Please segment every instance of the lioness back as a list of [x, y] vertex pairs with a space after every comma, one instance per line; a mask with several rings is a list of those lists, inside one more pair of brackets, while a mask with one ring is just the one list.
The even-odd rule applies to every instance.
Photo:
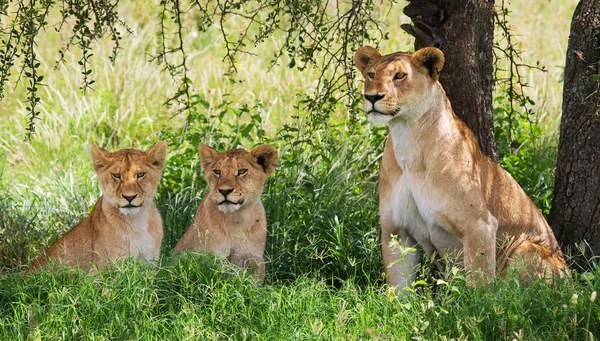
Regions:
[[99, 267], [105, 266], [107, 262], [124, 257], [132, 256], [147, 259], [156, 259], [159, 255], [163, 234], [161, 217], [153, 201], [164, 164], [166, 148], [162, 142], [158, 142], [147, 152], [131, 149], [126, 149], [111, 153], [92, 145], [92, 160], [102, 194], [96, 203], [90, 215], [55, 242], [32, 264], [31, 269], [35, 271], [52, 263], [85, 269], [89, 268], [93, 264]]
[[267, 226], [264, 208], [261, 201], [261, 196], [265, 180], [275, 170], [278, 154], [276, 149], [269, 145], [259, 145], [249, 152], [242, 149], [235, 149], [222, 153], [202, 143], [199, 148], [202, 166], [210, 191], [202, 201], [197, 211], [193, 222], [178, 242], [173, 251], [175, 253], [187, 251], [194, 252], [209, 252], [228, 259], [232, 263], [251, 270], [257, 275], [260, 281], [264, 280], [265, 273], [263, 256], [266, 243]]

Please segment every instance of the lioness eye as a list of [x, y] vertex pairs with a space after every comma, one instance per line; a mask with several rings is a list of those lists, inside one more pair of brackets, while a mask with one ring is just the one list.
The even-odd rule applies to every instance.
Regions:
[[145, 175], [145, 173], [144, 172], [140, 172], [136, 174], [137, 178], [140, 179], [144, 177]]
[[111, 173], [112, 177], [116, 180], [120, 180], [121, 179], [121, 175], [119, 174], [117, 174]]
[[403, 79], [406, 75], [406, 74], [402, 72], [399, 72], [395, 74], [394, 79], [395, 80]]
[[376, 73], [371, 72], [369, 74], [368, 72], [368, 77], [372, 79], [374, 78], [375, 74]]
[[237, 173], [238, 175], [239, 176], [247, 173], [247, 169], [240, 169], [240, 171], [239, 169]]
[[214, 170], [213, 171], [214, 175], [219, 176], [221, 176], [221, 171], [216, 169]]

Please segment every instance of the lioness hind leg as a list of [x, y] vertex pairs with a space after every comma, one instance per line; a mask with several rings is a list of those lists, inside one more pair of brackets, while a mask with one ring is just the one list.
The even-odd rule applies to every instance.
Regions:
[[[464, 259], [465, 269], [467, 272], [467, 284], [474, 286], [481, 286], [487, 283], [493, 279], [495, 275], [496, 265], [496, 236], [498, 225], [497, 219], [488, 212], [487, 219], [479, 219], [472, 225], [474, 228], [468, 233], [462, 232], [463, 236]], [[459, 221], [456, 217], [453, 221]], [[469, 226], [467, 223], [461, 226]]]
[[508, 260], [508, 269], [516, 272], [521, 280], [529, 282], [534, 277], [549, 279], [554, 276], [561, 278], [571, 274], [563, 258], [559, 253], [553, 252], [549, 249], [541, 245], [531, 242], [526, 241], [514, 249]]

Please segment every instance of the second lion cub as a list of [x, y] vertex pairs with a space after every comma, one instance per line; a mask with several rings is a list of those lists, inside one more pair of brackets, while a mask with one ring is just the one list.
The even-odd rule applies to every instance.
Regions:
[[278, 151], [270, 145], [259, 145], [249, 152], [242, 149], [233, 149], [222, 153], [202, 143], [199, 147], [201, 162], [210, 191], [202, 201], [197, 211], [193, 222], [175, 246], [174, 253], [187, 251], [196, 252], [207, 251], [226, 258], [232, 263], [244, 268], [251, 269], [262, 283], [265, 276], [265, 271], [263, 255], [266, 243], [266, 219], [261, 197], [265, 180], [274, 171], [278, 158]]

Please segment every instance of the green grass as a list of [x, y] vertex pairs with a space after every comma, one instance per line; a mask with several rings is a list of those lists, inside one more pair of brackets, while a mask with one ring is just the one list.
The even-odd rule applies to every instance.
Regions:
[[[0, 340], [35, 339], [193, 339], [251, 339], [510, 340], [589, 340], [588, 332], [600, 335], [600, 311], [588, 298], [599, 286], [600, 268], [551, 285], [538, 281], [527, 287], [514, 280], [498, 281], [483, 289], [466, 289], [460, 274], [447, 274], [439, 284], [425, 268], [413, 294], [399, 297], [390, 294], [383, 283], [376, 181], [386, 129], [347, 120], [347, 109], [339, 103], [327, 127], [311, 128], [298, 100], [315, 89], [317, 70], [288, 69], [286, 59], [269, 69], [272, 53], [281, 43], [276, 36], [238, 59], [237, 83], [226, 78], [227, 66], [222, 62], [223, 42], [215, 28], [204, 34], [193, 34], [193, 16], [186, 17], [192, 85], [204, 101], [193, 110], [186, 133], [180, 132], [186, 118], [162, 104], [175, 87], [163, 69], [146, 61], [156, 51], [157, 9], [140, 2], [126, 2], [120, 10], [136, 34], [122, 40], [123, 48], [114, 65], [109, 64], [110, 41], [95, 42], [92, 63], [95, 91], [81, 93], [77, 51], [66, 55], [66, 62], [54, 70], [56, 51], [65, 36], [48, 29], [37, 48], [46, 85], [42, 90], [41, 118], [32, 141], [24, 143], [26, 116], [22, 84], [11, 89], [0, 105]], [[168, 142], [168, 158], [156, 202], [164, 221], [165, 236], [159, 264], [120, 263], [94, 277], [67, 270], [24, 277], [20, 273], [41, 251], [89, 213], [99, 194], [89, 156], [91, 143], [113, 150], [132, 147], [147, 148], [160, 138]], [[280, 161], [276, 171], [267, 181], [263, 197], [268, 224], [266, 285], [258, 286], [240, 275], [225, 277], [219, 273], [234, 271], [205, 256], [171, 260], [171, 250], [189, 224], [206, 189], [196, 147], [201, 141], [223, 149], [239, 146], [250, 148], [259, 143], [271, 143], [279, 149]], [[515, 39], [524, 47], [523, 61], [532, 65], [539, 60], [550, 72], [524, 71], [533, 101], [535, 149], [527, 122], [522, 122], [513, 141], [507, 142], [503, 135], [506, 119], [501, 91], [497, 90], [494, 114], [502, 157], [501, 164], [514, 176], [545, 214], [550, 208], [562, 87], [561, 78], [570, 19], [576, 0], [563, 2], [511, 3]], [[390, 39], [380, 45], [382, 52], [410, 49], [411, 40], [396, 23], [409, 21], [401, 13], [404, 2], [380, 13], [380, 19], [388, 24]], [[231, 19], [229, 29], [235, 31], [240, 24]], [[578, 304], [570, 303], [574, 293], [579, 295]]]
[[451, 276], [437, 286], [418, 286], [415, 293], [397, 297], [382, 285], [361, 286], [352, 281], [346, 281], [336, 288], [325, 281], [302, 277], [290, 283], [256, 286], [254, 282], [208, 256], [187, 256], [175, 260], [165, 259], [162, 264], [147, 265], [133, 262], [122, 262], [96, 276], [88, 276], [72, 270], [38, 274], [25, 278], [13, 274], [0, 278], [0, 340], [46, 339], [115, 340], [213, 340], [356, 340], [360, 339], [393, 340], [589, 340], [589, 332], [597, 336], [600, 331], [600, 307], [590, 300], [591, 293], [600, 289], [599, 272], [587, 273], [586, 278], [560, 280], [552, 284], [538, 281], [524, 288], [518, 281], [498, 281], [482, 289], [467, 289], [461, 276]]

